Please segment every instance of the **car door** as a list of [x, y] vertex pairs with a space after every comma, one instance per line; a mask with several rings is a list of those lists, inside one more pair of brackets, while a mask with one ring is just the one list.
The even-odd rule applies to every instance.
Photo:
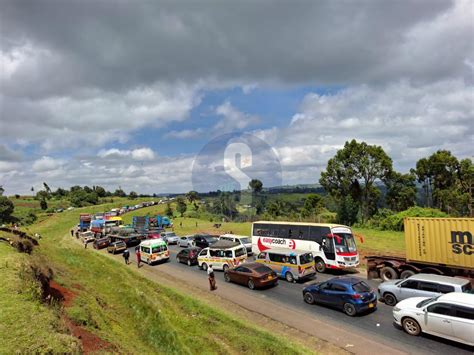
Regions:
[[474, 341], [474, 307], [470, 308], [462, 306], [454, 305], [454, 316], [452, 321], [453, 333], [454, 335], [459, 341], [472, 344]]
[[180, 260], [178, 261], [183, 262], [187, 262], [189, 254], [189, 251], [187, 250], [182, 250], [180, 253]]
[[198, 236], [196, 236], [195, 239], [195, 245], [203, 249], [204, 248], [206, 248], [203, 245], [202, 241], [202, 237]]
[[330, 287], [327, 291], [327, 304], [329, 304], [336, 307], [342, 307], [345, 301], [343, 297], [347, 294], [347, 290], [345, 286], [341, 284], [337, 283], [332, 283]]
[[246, 285], [250, 276], [251, 272], [248, 268], [241, 266], [238, 267], [234, 269], [233, 277], [234, 277], [233, 281], [240, 284]]
[[418, 283], [420, 283], [416, 280], [412, 280], [408, 279], [400, 284], [398, 288], [398, 291], [396, 296], [398, 301], [400, 301], [406, 299], [406, 298], [415, 297], [418, 290]]
[[319, 292], [315, 295], [316, 300], [321, 303], [327, 304], [330, 303], [330, 292], [332, 285], [330, 282], [326, 282], [326, 283], [321, 284], [319, 288]]
[[416, 291], [415, 296], [418, 297], [435, 297], [439, 295], [440, 295], [438, 286], [440, 286], [436, 283], [425, 281], [419, 281], [418, 287], [418, 291]]
[[443, 336], [452, 337], [453, 335], [453, 330], [452, 323], [453, 319], [452, 315], [454, 311], [453, 306], [447, 303], [438, 302], [434, 304], [430, 305], [426, 308], [425, 319], [425, 324], [424, 331], [431, 334]]

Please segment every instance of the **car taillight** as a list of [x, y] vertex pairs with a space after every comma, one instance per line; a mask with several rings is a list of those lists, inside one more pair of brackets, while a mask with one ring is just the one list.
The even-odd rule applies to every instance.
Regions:
[[352, 297], [354, 299], [359, 299], [363, 297], [359, 294], [353, 294]]
[[298, 266], [298, 272], [301, 273], [303, 269], [301, 266]]

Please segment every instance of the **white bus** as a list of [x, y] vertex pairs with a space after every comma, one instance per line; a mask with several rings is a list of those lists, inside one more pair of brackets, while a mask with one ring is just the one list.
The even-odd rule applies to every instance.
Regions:
[[311, 252], [314, 256], [317, 272], [324, 272], [327, 268], [334, 269], [338, 269], [353, 268], [359, 266], [359, 256], [352, 231], [349, 227], [341, 225], [331, 224], [287, 222], [255, 221], [252, 226], [252, 251], [256, 255], [263, 251], [273, 248], [279, 248]]

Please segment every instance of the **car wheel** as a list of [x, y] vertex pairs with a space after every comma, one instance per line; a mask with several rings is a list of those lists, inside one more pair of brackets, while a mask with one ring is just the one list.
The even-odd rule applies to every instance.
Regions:
[[357, 311], [355, 307], [355, 306], [350, 303], [345, 303], [343, 308], [345, 313], [349, 316], [351, 316], [352, 317], [356, 315]]
[[322, 273], [324, 273], [326, 270], [326, 266], [323, 260], [321, 259], [317, 259], [315, 264], [317, 272]]
[[187, 264], [188, 266], [192, 266], [191, 260], [188, 259]]
[[411, 318], [407, 317], [408, 318], [404, 318], [402, 322], [403, 329], [410, 335], [416, 336], [420, 334], [421, 332], [421, 328], [417, 321]]
[[255, 287], [254, 281], [251, 279], [250, 278], [247, 284], [249, 289], [253, 290]]
[[179, 264], [181, 262], [178, 256], [177, 255], [176, 260]]
[[285, 277], [286, 281], [291, 282], [289, 283], [294, 282], [294, 278], [291, 272], [287, 272], [285, 275]]
[[224, 275], [224, 279], [226, 282], [230, 282], [231, 280], [230, 275], [226, 272]]
[[314, 296], [309, 292], [306, 292], [304, 295], [304, 301], [309, 304], [314, 304], [315, 302]]
[[398, 278], [398, 272], [393, 268], [389, 266], [386, 266], [382, 268], [380, 272], [381, 279], [384, 281], [388, 281], [393, 280]]
[[401, 279], [405, 279], [414, 275], [415, 275], [415, 272], [411, 270], [403, 270], [405, 271], [401, 272], [400, 277]]
[[223, 267], [223, 271], [226, 272], [228, 271], [229, 267], [228, 265], [224, 265]]
[[384, 303], [389, 306], [395, 306], [397, 304], [397, 300], [395, 296], [393, 294], [389, 293], [385, 293], [383, 299], [384, 299]]
[[201, 268], [205, 271], [207, 271], [208, 267], [206, 263], [203, 263], [201, 266]]

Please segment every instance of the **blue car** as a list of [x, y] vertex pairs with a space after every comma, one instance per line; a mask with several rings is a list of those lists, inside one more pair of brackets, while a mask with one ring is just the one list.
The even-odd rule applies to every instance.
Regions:
[[349, 316], [354, 316], [359, 313], [370, 310], [375, 310], [377, 307], [377, 296], [374, 290], [372, 290], [368, 284], [361, 280], [353, 277], [336, 277], [327, 281], [314, 284], [307, 287], [303, 290], [303, 297], [305, 302], [309, 304], [319, 303], [341, 309]]

